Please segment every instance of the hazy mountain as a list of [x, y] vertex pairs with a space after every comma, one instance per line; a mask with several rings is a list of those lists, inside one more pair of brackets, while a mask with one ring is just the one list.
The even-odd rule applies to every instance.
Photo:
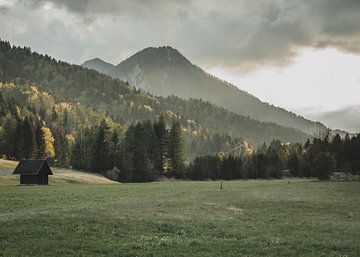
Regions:
[[122, 62], [118, 65], [106, 70], [97, 68], [99, 61], [87, 61], [82, 66], [103, 72], [113, 77], [128, 81], [137, 87], [148, 91], [156, 95], [162, 96], [175, 95], [185, 99], [194, 98], [200, 98], [206, 100], [240, 114], [265, 122], [274, 122], [283, 126], [299, 129], [309, 134], [313, 134], [321, 130], [326, 129], [324, 125], [318, 122], [313, 122], [281, 108], [262, 102], [257, 98], [239, 89], [233, 85], [217, 78], [207, 73], [197, 66], [193, 64], [175, 49], [168, 47], [161, 47], [157, 48], [147, 48], [139, 52]]
[[355, 133], [359, 133], [360, 131], [360, 105], [358, 106], [353, 106], [334, 111], [312, 114], [308, 115], [313, 118], [321, 121], [325, 124], [331, 128], [336, 129], [340, 129]]
[[87, 61], [84, 64], [83, 62], [83, 66], [89, 68], [89, 69], [93, 69], [106, 74], [110, 72], [114, 67], [115, 66], [102, 60], [98, 58], [94, 58], [94, 59]]

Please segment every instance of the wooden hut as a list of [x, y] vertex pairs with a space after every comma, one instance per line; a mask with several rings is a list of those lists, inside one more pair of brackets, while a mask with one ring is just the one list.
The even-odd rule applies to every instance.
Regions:
[[53, 175], [53, 174], [46, 160], [24, 160], [20, 161], [13, 173], [14, 174], [19, 174], [20, 176], [20, 184], [34, 184], [47, 185], [48, 183], [48, 175]]

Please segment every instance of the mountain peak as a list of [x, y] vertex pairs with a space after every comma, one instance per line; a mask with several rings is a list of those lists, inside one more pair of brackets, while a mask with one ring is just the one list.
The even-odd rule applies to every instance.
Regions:
[[169, 46], [161, 46], [159, 47], [149, 47], [142, 50], [127, 59], [119, 64], [118, 67], [124, 65], [124, 63], [130, 63], [134, 64], [135, 63], [141, 66], [155, 65], [160, 66], [172, 64], [183, 65], [188, 65], [192, 63], [187, 59], [176, 49]]
[[172, 56], [176, 56], [185, 58], [178, 50], [170, 46], [160, 46], [158, 47], [150, 47], [146, 48], [141, 51], [140, 51], [136, 54], [150, 54], [148, 53], [157, 54], [166, 54]]
[[105, 63], [109, 64], [103, 60], [99, 58], [94, 58], [89, 60], [88, 60], [83, 63], [83, 65], [87, 64], [88, 63]]
[[86, 68], [96, 70], [102, 73], [104, 73], [106, 74], [116, 67], [112, 64], [108, 63], [103, 60], [99, 58], [95, 58], [84, 62], [81, 66]]

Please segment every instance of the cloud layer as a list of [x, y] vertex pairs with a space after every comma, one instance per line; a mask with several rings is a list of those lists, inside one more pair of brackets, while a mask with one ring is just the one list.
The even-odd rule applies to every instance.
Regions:
[[205, 67], [220, 67], [243, 70], [265, 65], [285, 65], [290, 62], [299, 49], [307, 47], [322, 48], [331, 47], [355, 54], [360, 54], [360, 0], [354, 0], [228, 0], [209, 1], [205, 0], [184, 0], [180, 1], [162, 0], [108, 0], [104, 1], [90, 0], [20, 0], [14, 1], [0, 0], [0, 37], [16, 44], [29, 45], [34, 49], [71, 62], [80, 63], [88, 58], [99, 57], [115, 63], [135, 52], [149, 46], [170, 45], [178, 49], [195, 62]]

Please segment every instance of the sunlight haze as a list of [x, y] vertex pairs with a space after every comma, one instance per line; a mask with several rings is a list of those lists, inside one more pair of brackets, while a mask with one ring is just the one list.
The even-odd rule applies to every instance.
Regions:
[[211, 73], [223, 79], [231, 82], [238, 87], [258, 97], [262, 100], [288, 109], [303, 115], [310, 117], [314, 113], [330, 111], [355, 105], [360, 105], [360, 57], [358, 56], [341, 52], [335, 49], [304, 49], [293, 60], [293, 62], [286, 67], [266, 67], [244, 74], [238, 74], [231, 70], [219, 69], [215, 68], [210, 70]]

